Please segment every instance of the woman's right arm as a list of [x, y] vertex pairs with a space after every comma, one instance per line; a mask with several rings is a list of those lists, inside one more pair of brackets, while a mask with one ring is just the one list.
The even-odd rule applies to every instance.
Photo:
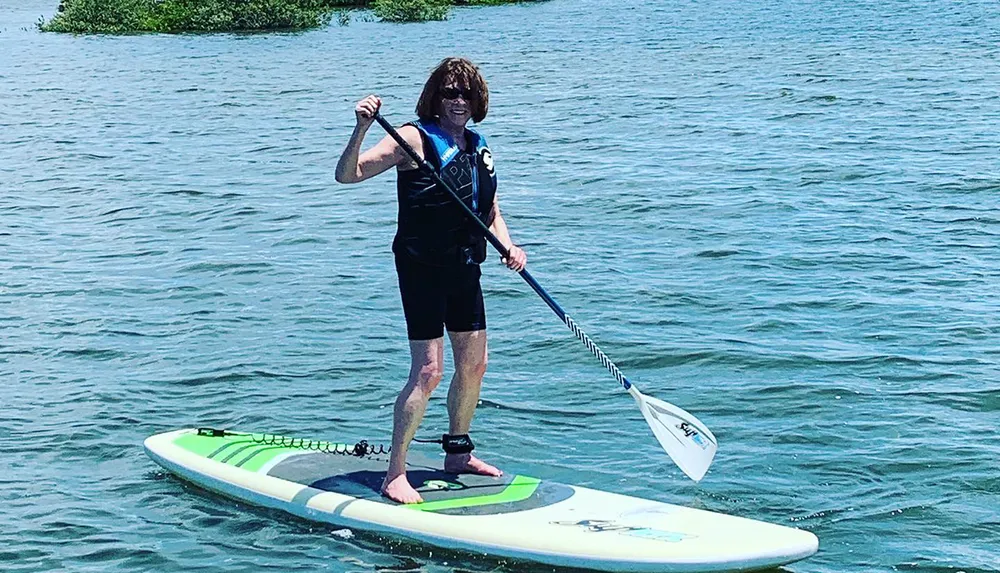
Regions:
[[374, 115], [382, 104], [379, 97], [371, 95], [358, 102], [355, 110], [356, 118], [356, 126], [337, 164], [335, 178], [339, 183], [358, 183], [379, 174], [399, 164], [403, 158], [401, 151], [394, 140], [387, 136], [366, 152], [361, 153], [360, 149], [366, 133], [374, 121]]

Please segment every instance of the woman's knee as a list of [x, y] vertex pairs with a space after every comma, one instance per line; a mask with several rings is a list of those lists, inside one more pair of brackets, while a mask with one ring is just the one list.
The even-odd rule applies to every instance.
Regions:
[[429, 394], [440, 382], [443, 376], [443, 351], [444, 343], [442, 338], [424, 341], [410, 341], [411, 353], [410, 383], [416, 385]]
[[429, 360], [418, 364], [414, 364], [411, 368], [411, 379], [426, 392], [429, 393], [435, 389], [441, 381], [443, 376], [443, 365], [438, 360]]

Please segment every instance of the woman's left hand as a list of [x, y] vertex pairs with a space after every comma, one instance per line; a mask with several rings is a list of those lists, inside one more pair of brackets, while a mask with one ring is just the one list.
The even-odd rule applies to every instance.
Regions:
[[527, 260], [527, 255], [521, 248], [515, 245], [511, 245], [508, 249], [508, 258], [501, 257], [501, 262], [512, 270], [519, 272], [525, 268]]

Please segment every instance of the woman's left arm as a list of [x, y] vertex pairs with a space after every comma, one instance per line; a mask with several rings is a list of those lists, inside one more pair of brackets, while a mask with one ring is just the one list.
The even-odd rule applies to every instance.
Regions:
[[521, 248], [514, 244], [510, 236], [508, 228], [501, 214], [498, 199], [495, 198], [492, 209], [492, 222], [489, 229], [507, 249], [510, 256], [507, 258], [501, 258], [501, 262], [511, 269], [518, 272], [524, 269], [527, 261], [527, 255]]

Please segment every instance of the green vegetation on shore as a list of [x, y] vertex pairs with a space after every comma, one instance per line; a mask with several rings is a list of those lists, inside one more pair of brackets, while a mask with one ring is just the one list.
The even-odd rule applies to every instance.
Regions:
[[447, 16], [450, 7], [452, 3], [450, 0], [374, 0], [371, 5], [374, 15], [382, 21], [399, 22], [415, 21], [444, 20]]
[[148, 32], [170, 33], [189, 32], [224, 32], [266, 30], [296, 30], [320, 27], [329, 23], [335, 11], [341, 10], [340, 23], [349, 22], [346, 9], [369, 8], [377, 20], [392, 22], [408, 22], [446, 19], [452, 5], [479, 5], [513, 3], [527, 0], [61, 0], [58, 13], [48, 21], [39, 21], [39, 28], [44, 31], [86, 34], [90, 33], [117, 34]]

